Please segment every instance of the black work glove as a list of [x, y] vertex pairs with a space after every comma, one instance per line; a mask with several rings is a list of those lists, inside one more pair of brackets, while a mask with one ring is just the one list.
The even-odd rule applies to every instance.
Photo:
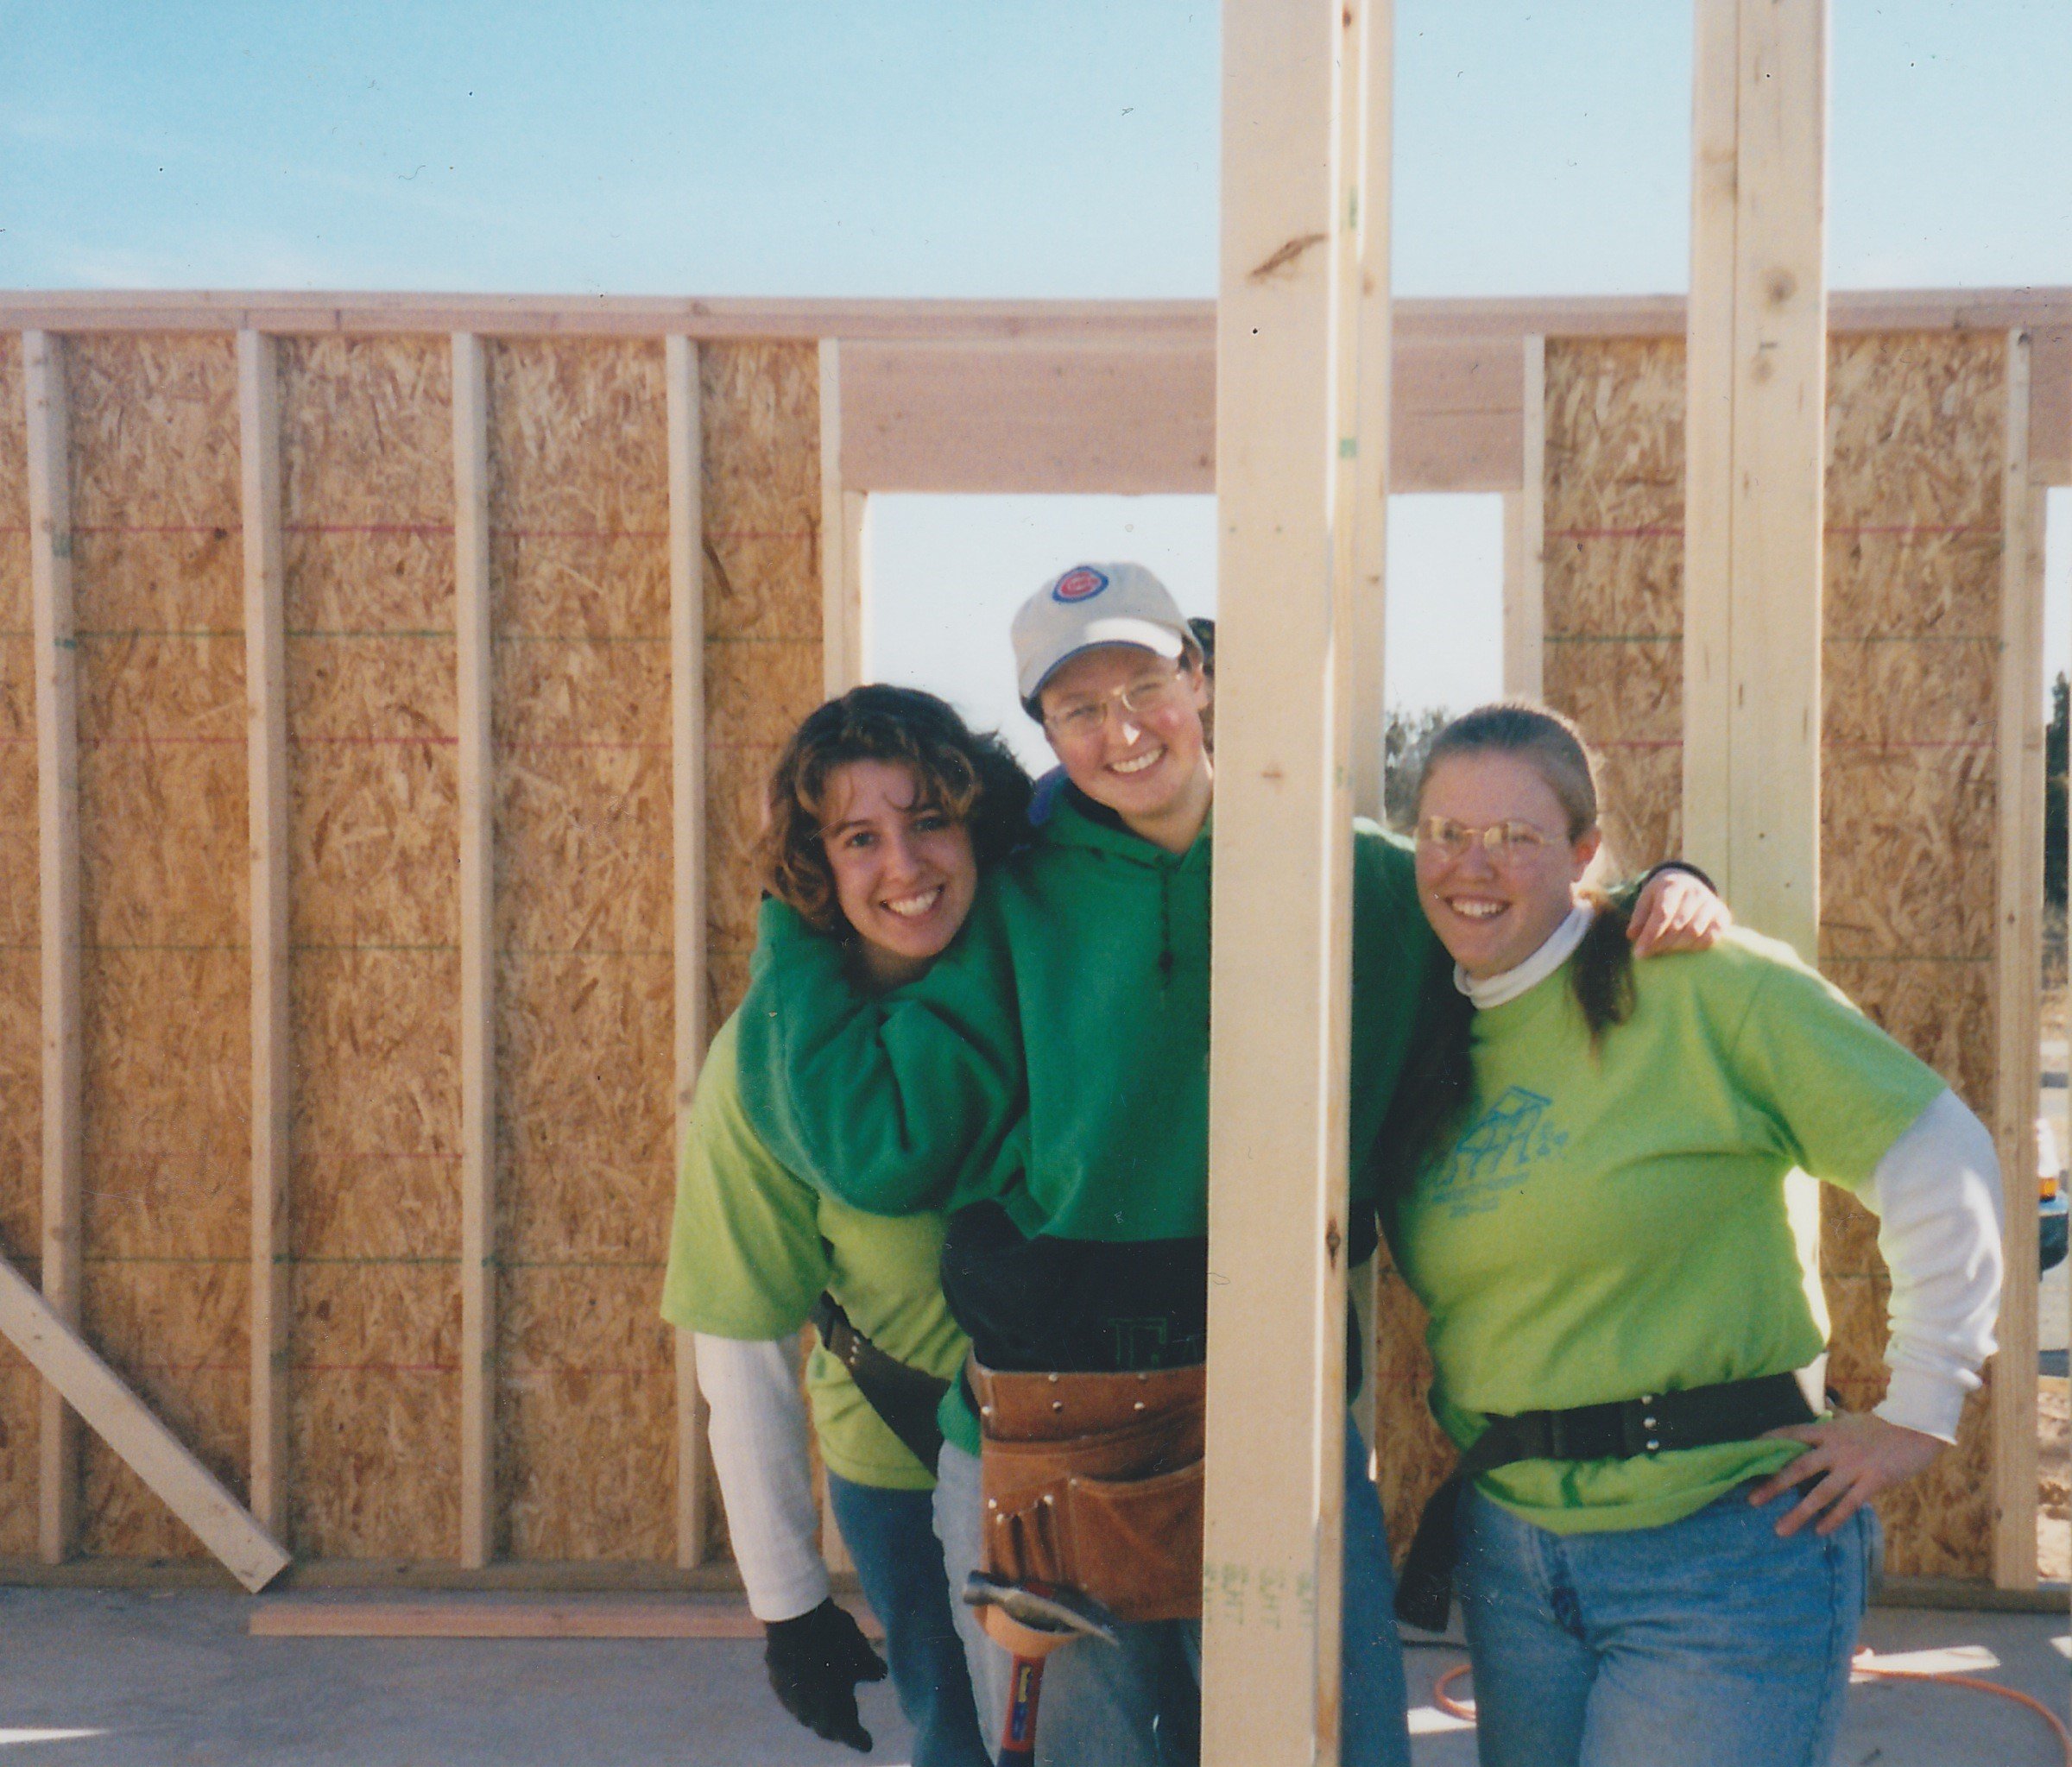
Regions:
[[864, 1637], [856, 1620], [830, 1598], [806, 1613], [787, 1620], [766, 1624], [766, 1666], [774, 1694], [788, 1713], [817, 1735], [867, 1753], [874, 1745], [860, 1721], [855, 1693], [857, 1682], [882, 1681], [888, 1674], [887, 1666]]

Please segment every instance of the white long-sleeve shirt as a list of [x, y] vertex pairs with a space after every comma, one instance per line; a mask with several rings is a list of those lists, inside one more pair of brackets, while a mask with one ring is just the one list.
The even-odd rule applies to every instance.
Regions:
[[1864, 1201], [1879, 1216], [1879, 1247], [1892, 1275], [1886, 1365], [1892, 1370], [1886, 1397], [1874, 1410], [1886, 1420], [1946, 1441], [1954, 1441], [1965, 1395], [1980, 1385], [1980, 1369], [1995, 1347], [1994, 1331], [2004, 1271], [2001, 1177], [1991, 1135], [1977, 1118], [1947, 1089], [1930, 1104], [1880, 1160]]
[[828, 1573], [817, 1545], [818, 1523], [810, 1469], [808, 1417], [799, 1385], [797, 1333], [778, 1340], [750, 1341], [695, 1334], [694, 1345], [699, 1387], [710, 1407], [709, 1435], [714, 1467], [726, 1513], [733, 1550], [753, 1614], [766, 1624], [796, 1618], [818, 1606], [831, 1593]]

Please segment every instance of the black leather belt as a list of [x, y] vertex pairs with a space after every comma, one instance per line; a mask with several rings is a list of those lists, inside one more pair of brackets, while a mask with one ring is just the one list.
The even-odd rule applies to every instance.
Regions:
[[943, 1441], [937, 1417], [938, 1406], [950, 1383], [890, 1357], [855, 1328], [843, 1308], [830, 1293], [821, 1293], [810, 1316], [823, 1345], [850, 1373], [861, 1394], [894, 1434], [933, 1476]]
[[1426, 1631], [1443, 1631], [1450, 1614], [1456, 1545], [1456, 1510], [1465, 1486], [1488, 1472], [1527, 1459], [1574, 1461], [1633, 1458], [1753, 1439], [1773, 1429], [1816, 1421], [1796, 1374], [1783, 1373], [1564, 1410], [1488, 1416], [1488, 1426], [1424, 1506], [1399, 1582], [1395, 1608], [1398, 1617]]

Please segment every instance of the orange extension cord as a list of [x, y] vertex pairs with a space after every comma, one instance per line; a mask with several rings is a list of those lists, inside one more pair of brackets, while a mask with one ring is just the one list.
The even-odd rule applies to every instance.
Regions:
[[[1871, 1653], [1865, 1651], [1852, 1664], [1855, 1671], [1889, 1680], [1925, 1681], [1968, 1688], [2013, 1701], [2037, 1713], [2050, 1727], [2061, 1747], [2067, 1767], [2072, 1767], [2072, 1732], [2056, 1714], [2037, 1700], [2020, 1691], [1970, 1675], [1880, 1669], [1867, 1660]], [[1456, 1701], [1447, 1691], [1450, 1684], [1470, 1673], [1470, 1665], [1462, 1664], [1443, 1673], [1434, 1686], [1434, 1703], [1449, 1714], [1473, 1723], [1476, 1711], [1472, 1701]]]

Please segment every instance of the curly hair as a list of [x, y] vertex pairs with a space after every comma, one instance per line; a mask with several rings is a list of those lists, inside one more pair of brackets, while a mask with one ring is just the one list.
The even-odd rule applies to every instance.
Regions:
[[828, 786], [837, 769], [851, 761], [873, 760], [905, 765], [914, 777], [920, 803], [967, 825], [979, 868], [984, 869], [1026, 839], [1032, 782], [997, 735], [973, 733], [948, 703], [919, 689], [872, 683], [822, 704], [801, 723], [780, 756], [769, 781], [767, 817], [756, 855], [765, 887], [820, 931], [839, 935], [847, 931], [822, 838], [826, 822]]

